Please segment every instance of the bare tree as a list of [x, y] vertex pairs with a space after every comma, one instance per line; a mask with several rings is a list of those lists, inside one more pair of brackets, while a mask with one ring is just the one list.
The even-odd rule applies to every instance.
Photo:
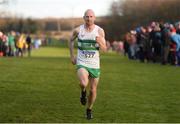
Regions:
[[0, 0], [0, 17], [4, 17], [6, 14], [6, 9], [5, 9], [8, 4], [8, 0]]
[[[179, 11], [180, 5], [180, 0], [119, 0], [115, 2], [117, 3], [112, 3], [110, 12], [111, 14], [109, 18], [109, 21], [105, 28], [107, 29], [108, 33], [112, 32], [108, 39], [120, 39], [123, 34], [131, 29], [133, 29], [139, 26], [148, 24], [152, 21], [165, 22], [169, 22], [173, 23], [180, 20], [179, 14], [180, 16], [180, 9]], [[110, 25], [109, 27], [107, 26]]]
[[0, 0], [0, 18], [4, 17], [8, 17], [6, 16], [11, 17], [11, 12], [9, 12], [8, 8], [10, 7], [8, 6], [15, 5], [17, 1], [18, 0]]
[[8, 0], [0, 0], [0, 4], [7, 4], [8, 2]]

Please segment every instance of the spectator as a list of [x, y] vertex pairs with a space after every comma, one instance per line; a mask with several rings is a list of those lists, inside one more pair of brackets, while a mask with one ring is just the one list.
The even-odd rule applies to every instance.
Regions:
[[26, 41], [28, 53], [29, 58], [31, 55], [31, 45], [32, 41], [30, 35], [28, 33], [28, 36], [26, 37]]
[[4, 33], [0, 32], [0, 57], [3, 56], [3, 34]]
[[17, 42], [17, 44], [16, 44], [18, 49], [17, 50], [17, 56], [19, 56], [23, 57], [23, 49], [25, 45], [25, 38], [24, 34], [21, 34]]
[[170, 39], [168, 35], [169, 30], [168, 30], [167, 26], [166, 28], [163, 24], [160, 25], [161, 31], [161, 47], [162, 51], [161, 56], [161, 64], [165, 65], [166, 64], [168, 60], [166, 59], [168, 59], [169, 49], [170, 43]]
[[15, 49], [15, 35], [14, 31], [11, 31], [8, 35], [8, 46], [9, 44], [8, 48], [9, 46], [9, 51], [8, 55], [10, 56], [14, 56], [15, 54], [14, 55], [15, 51], [14, 53]]
[[176, 63], [174, 63], [178, 66], [180, 66], [180, 35], [176, 33], [176, 30], [175, 29], [171, 29], [171, 33], [170, 36], [172, 40], [172, 41], [176, 43]]

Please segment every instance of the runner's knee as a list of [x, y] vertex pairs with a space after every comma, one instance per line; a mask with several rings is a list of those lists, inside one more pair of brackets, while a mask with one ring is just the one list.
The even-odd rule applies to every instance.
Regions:
[[80, 79], [80, 85], [83, 87], [87, 87], [88, 84], [88, 80], [84, 79]]
[[97, 90], [96, 87], [91, 87], [90, 90], [91, 93], [94, 94], [95, 94]]

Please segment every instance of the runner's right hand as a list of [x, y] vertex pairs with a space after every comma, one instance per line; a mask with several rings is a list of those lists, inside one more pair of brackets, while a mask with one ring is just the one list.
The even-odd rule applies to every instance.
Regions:
[[74, 66], [76, 63], [76, 57], [71, 57], [71, 61]]

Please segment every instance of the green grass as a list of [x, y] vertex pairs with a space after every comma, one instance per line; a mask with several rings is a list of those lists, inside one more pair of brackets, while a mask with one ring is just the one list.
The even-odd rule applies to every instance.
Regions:
[[94, 111], [94, 119], [89, 121], [84, 118], [85, 107], [81, 106], [79, 101], [80, 91], [77, 80], [75, 67], [70, 62], [68, 49], [64, 48], [51, 47], [46, 47], [38, 50], [34, 50], [31, 58], [26, 57], [22, 58], [0, 58], [0, 122], [47, 122], [51, 123], [56, 122], [86, 122], [90, 123], [99, 122], [105, 123], [136, 122], [180, 122], [180, 77], [179, 79], [180, 72], [180, 68], [167, 65], [163, 66], [159, 64], [154, 64], [148, 63], [143, 64], [136, 61], [131, 61], [126, 58], [115, 53], [109, 53], [101, 55], [101, 77], [98, 89], [98, 93], [97, 100], [94, 106], [93, 113]]

